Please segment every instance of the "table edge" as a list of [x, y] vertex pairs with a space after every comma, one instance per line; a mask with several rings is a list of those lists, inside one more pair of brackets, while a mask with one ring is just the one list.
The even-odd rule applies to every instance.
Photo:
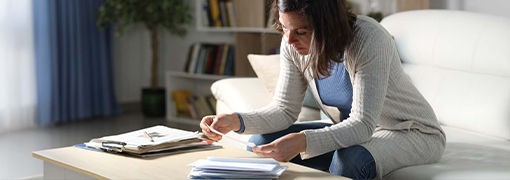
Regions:
[[[65, 163], [60, 162], [49, 158], [47, 158], [37, 153], [41, 151], [34, 151], [36, 152], [32, 152], [32, 157], [42, 160], [45, 162], [48, 162], [61, 167], [77, 172], [94, 178], [97, 179], [107, 180], [109, 178], [107, 178], [91, 172], [78, 168]], [[57, 147], [56, 149], [58, 149]]]

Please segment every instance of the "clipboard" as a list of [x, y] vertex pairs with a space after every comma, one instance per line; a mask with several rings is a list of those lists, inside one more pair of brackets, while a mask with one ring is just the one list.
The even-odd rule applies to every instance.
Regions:
[[89, 142], [84, 143], [85, 145], [90, 147], [104, 149], [108, 151], [123, 152], [128, 152], [136, 154], [139, 154], [164, 148], [190, 143], [196, 143], [201, 142], [202, 133], [181, 130], [159, 125], [151, 127], [120, 134], [91, 139]]
[[202, 150], [223, 147], [219, 145], [212, 145], [213, 142], [208, 140], [202, 139], [202, 133], [181, 130], [160, 125], [117, 135], [107, 136], [100, 138], [95, 138], [83, 144], [74, 145], [74, 147], [116, 154], [120, 153], [135, 156], [142, 157], [155, 156], [180, 151]]
[[[128, 143], [117, 141], [113, 141], [97, 139], [90, 140], [95, 142], [100, 141], [101, 145], [102, 146], [98, 148], [100, 148], [107, 151], [108, 152], [115, 152], [119, 153], [125, 151], [125, 147], [127, 144]], [[88, 148], [93, 148], [91, 147], [90, 147]]]
[[100, 149], [89, 147], [84, 144], [73, 145], [73, 147], [89, 150], [113, 154], [122, 155], [126, 155], [133, 156], [141, 158], [152, 157], [168, 155], [171, 155], [181, 153], [200, 151], [205, 150], [209, 150], [223, 148], [221, 145], [214, 144], [210, 144], [198, 146], [183, 147], [167, 150], [155, 152], [152, 152], [144, 154], [136, 154], [127, 152], [123, 152], [115, 150], [110, 150], [106, 148], [102, 149]]

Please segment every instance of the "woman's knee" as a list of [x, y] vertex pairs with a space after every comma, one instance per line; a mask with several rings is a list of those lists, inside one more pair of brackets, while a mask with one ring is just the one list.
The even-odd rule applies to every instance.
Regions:
[[337, 150], [336, 150], [333, 156], [329, 169], [330, 173], [347, 177], [354, 179], [373, 179], [376, 175], [376, 171], [375, 162], [371, 154], [364, 147], [357, 145], [346, 148]]

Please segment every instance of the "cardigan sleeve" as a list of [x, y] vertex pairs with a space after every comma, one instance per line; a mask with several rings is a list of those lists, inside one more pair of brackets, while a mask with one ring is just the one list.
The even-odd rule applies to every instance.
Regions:
[[280, 131], [286, 129], [296, 121], [301, 110], [302, 105], [307, 85], [297, 67], [294, 63], [293, 58], [296, 57], [291, 50], [288, 44], [283, 40], [282, 40], [280, 48], [281, 55], [280, 56], [280, 72], [277, 85], [275, 90], [275, 94], [270, 104], [257, 110], [249, 112], [239, 112], [244, 122], [244, 126], [245, 128], [243, 133], [248, 134], [265, 134]]
[[388, 85], [390, 70], [390, 65], [397, 52], [394, 44], [389, 35], [385, 31], [378, 28], [369, 28], [360, 27], [366, 30], [363, 32], [358, 32], [357, 36], [358, 40], [353, 41], [350, 46], [348, 53], [354, 53], [356, 58], [351, 60], [355, 65], [355, 74], [353, 84], [353, 99], [351, 111], [348, 118], [340, 123], [320, 129], [312, 130], [304, 130], [307, 142], [306, 151], [301, 153], [302, 159], [310, 158], [335, 150], [363, 143], [370, 139], [376, 127], [382, 111]]

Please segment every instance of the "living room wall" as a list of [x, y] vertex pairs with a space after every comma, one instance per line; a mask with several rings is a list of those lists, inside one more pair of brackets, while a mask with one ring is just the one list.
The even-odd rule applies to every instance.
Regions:
[[464, 4], [463, 10], [475, 12], [485, 13], [490, 14], [507, 17], [510, 18], [510, 1], [506, 0], [486, 0], [482, 1], [478, 0], [464, 0]]
[[510, 8], [510, 1], [506, 0], [449, 0], [430, 0], [431, 9], [442, 9], [457, 10], [475, 12], [483, 13], [501, 16], [508, 17], [510, 18], [510, 11], [508, 11]]
[[[150, 36], [149, 32], [143, 25], [139, 24], [126, 29], [123, 36], [114, 38], [115, 90], [119, 103], [123, 103], [140, 102], [141, 88], [149, 86], [150, 80], [151, 53], [150, 44]], [[196, 30], [195, 23], [193, 20], [187, 27], [188, 32], [185, 37], [181, 37], [170, 35], [162, 28], [160, 28], [160, 50], [159, 55], [160, 59], [159, 70], [159, 85], [164, 87], [164, 77], [166, 71], [182, 71], [185, 65], [186, 60], [189, 47], [196, 42], [231, 43], [235, 41], [233, 33], [216, 33], [200, 32]], [[194, 1], [187, 1], [191, 6], [190, 13], [194, 16]]]

